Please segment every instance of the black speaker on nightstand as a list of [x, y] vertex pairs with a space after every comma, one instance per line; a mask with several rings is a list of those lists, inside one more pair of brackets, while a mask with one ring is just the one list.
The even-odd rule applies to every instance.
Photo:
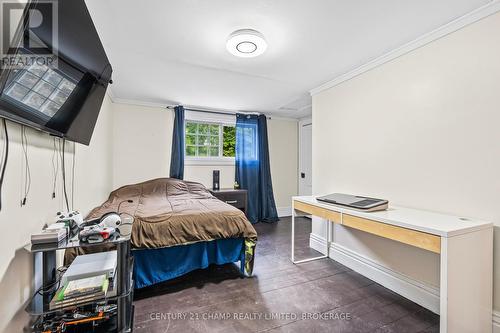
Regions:
[[213, 190], [219, 190], [220, 188], [220, 170], [213, 170]]

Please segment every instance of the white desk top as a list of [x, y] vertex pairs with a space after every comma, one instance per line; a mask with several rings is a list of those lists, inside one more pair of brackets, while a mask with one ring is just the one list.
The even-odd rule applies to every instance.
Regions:
[[493, 223], [478, 220], [443, 214], [427, 211], [395, 206], [390, 206], [388, 210], [375, 212], [363, 212], [345, 207], [330, 204], [316, 200], [316, 196], [297, 196], [292, 199], [302, 202], [310, 204], [327, 209], [384, 223], [424, 232], [445, 237], [449, 237], [493, 227]]

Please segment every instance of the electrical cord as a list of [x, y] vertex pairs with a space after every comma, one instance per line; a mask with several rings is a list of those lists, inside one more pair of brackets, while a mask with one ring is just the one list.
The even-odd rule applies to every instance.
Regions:
[[25, 169], [24, 190], [24, 197], [21, 202], [21, 206], [27, 205], [26, 204], [27, 199], [31, 186], [31, 175], [28, 156], [28, 141], [26, 131], [26, 127], [22, 125], [21, 130], [21, 143], [24, 156], [25, 164]]
[[65, 162], [65, 142], [66, 142], [65, 138], [63, 138], [62, 145], [62, 170], [63, 188], [64, 196], [66, 207], [68, 212], [70, 211], [69, 207], [68, 194], [67, 196], [66, 181]]
[[3, 130], [3, 127], [0, 127], [0, 139], [2, 142], [2, 149], [0, 157], [0, 172], [2, 169], [2, 164], [4, 159], [5, 153], [5, 142], [4, 140], [5, 134]]
[[4, 117], [3, 122], [3, 126], [5, 142], [3, 157], [3, 161], [1, 165], [0, 178], [0, 212], [2, 208], [2, 195], [1, 197], [3, 183], [5, 176], [5, 172], [7, 164], [9, 152], [9, 140], [8, 131], [6, 123], [6, 119]]
[[55, 287], [55, 290], [59, 289], [61, 280], [64, 273], [67, 269], [67, 267], [61, 267], [56, 270], [59, 274], [58, 278], [53, 282], [49, 283], [46, 285], [39, 287], [35, 292], [33, 296], [33, 297], [37, 294], [43, 295], [46, 294], [50, 293], [54, 291], [54, 286], [58, 285], [56, 289]]
[[[58, 143], [57, 147], [58, 149], [58, 155], [61, 162], [60, 161], [61, 171], [61, 175], [62, 173], [62, 161], [63, 157], [62, 150], [62, 142], [61, 138], [58, 138], [57, 144]], [[63, 182], [61, 180], [61, 188], [60, 190], [62, 194], [61, 197], [61, 207], [64, 207], [64, 193], [62, 186], [63, 186]]]
[[52, 199], [56, 198], [56, 189], [57, 179], [59, 171], [59, 158], [57, 157], [58, 153], [57, 147], [56, 144], [56, 139], [54, 136], [53, 141], [53, 148], [52, 163], [54, 179], [53, 180], [53, 184]]
[[75, 171], [76, 153], [76, 142], [73, 142], [73, 150], [72, 167], [72, 171], [71, 190], [71, 209], [74, 210], [74, 198], [75, 184], [74, 186], [75, 180]]
[[[124, 212], [120, 213], [118, 213], [119, 216], [124, 215], [126, 215], [132, 218], [132, 222], [125, 223], [125, 222], [120, 223], [119, 230], [121, 226], [126, 225], [133, 225], [133, 221], [135, 220], [134, 216], [128, 213]], [[126, 234], [122, 234], [120, 229], [120, 236], [127, 236], [131, 235], [132, 231]]]

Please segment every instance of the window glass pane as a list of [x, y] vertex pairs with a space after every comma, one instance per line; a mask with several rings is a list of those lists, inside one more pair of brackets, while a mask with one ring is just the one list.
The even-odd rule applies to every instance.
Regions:
[[62, 79], [63, 79], [62, 76], [58, 74], [54, 71], [49, 69], [45, 74], [43, 78], [46, 81], [52, 84], [58, 86]]
[[27, 70], [34, 74], [40, 77], [44, 77], [43, 76], [48, 69], [48, 67], [47, 66], [43, 66], [35, 64], [34, 64]]
[[210, 147], [210, 156], [213, 157], [218, 157], [219, 155], [219, 147], [217, 146], [215, 147]]
[[68, 97], [68, 95], [61, 90], [57, 89], [56, 89], [52, 95], [50, 97], [51, 100], [61, 105], [63, 105], [67, 99]]
[[191, 133], [196, 134], [197, 124], [195, 123], [189, 122], [187, 123], [186, 124], [186, 133]]
[[198, 156], [202, 156], [204, 157], [208, 155], [208, 147], [204, 146], [199, 146], [198, 149]]
[[209, 136], [199, 135], [198, 138], [198, 145], [209, 145]]
[[196, 147], [194, 146], [187, 146], [186, 149], [186, 156], [196, 156]]
[[23, 99], [23, 103], [24, 103], [36, 109], [39, 109], [41, 105], [45, 102], [46, 98], [41, 95], [36, 93], [32, 91]]
[[209, 134], [209, 126], [211, 125], [207, 124], [200, 124], [202, 123], [198, 124], [198, 133], [201, 134]]
[[219, 144], [219, 137], [217, 136], [210, 136], [210, 145], [213, 146], [218, 146]]
[[11, 97], [19, 101], [21, 101], [26, 95], [29, 91], [29, 89], [19, 84], [16, 83], [11, 86], [11, 87], [7, 92], [6, 94]]
[[219, 133], [219, 125], [210, 125], [210, 134], [213, 135], [217, 135], [218, 137]]
[[47, 82], [40, 80], [37, 84], [33, 89], [33, 90], [46, 97], [48, 97], [54, 92], [55, 88], [55, 87]]
[[185, 144], [188, 145], [196, 145], [196, 135], [188, 135], [190, 134], [186, 135], [186, 137]]
[[76, 85], [68, 80], [67, 79], [63, 79], [59, 85], [59, 89], [60, 89], [69, 95], [70, 94], [71, 94], [74, 89], [75, 89]]
[[46, 101], [43, 106], [42, 105], [41, 111], [45, 114], [52, 117], [58, 111], [61, 106], [56, 103], [49, 100], [46, 100]]
[[213, 158], [217, 158], [221, 156], [228, 157], [235, 157], [235, 147], [236, 133], [235, 126], [191, 121], [185, 121], [185, 156], [190, 157]]
[[257, 131], [256, 124], [245, 124], [237, 128], [238, 136], [243, 136], [242, 142], [242, 146], [239, 147], [238, 156], [241, 156], [242, 159], [249, 160], [256, 160], [258, 153], [258, 144], [256, 135]]
[[31, 88], [38, 82], [39, 78], [31, 73], [29, 72], [24, 72], [24, 73], [17, 81], [23, 85], [28, 88]]
[[234, 157], [235, 155], [236, 132], [235, 126], [224, 126], [223, 129], [223, 154], [221, 154], [225, 157]]

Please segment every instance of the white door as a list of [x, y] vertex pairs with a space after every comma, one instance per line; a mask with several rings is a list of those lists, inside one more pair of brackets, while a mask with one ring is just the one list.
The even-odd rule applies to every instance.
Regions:
[[310, 120], [308, 121], [303, 121], [299, 122], [299, 163], [299, 195], [312, 195], [312, 124]]

